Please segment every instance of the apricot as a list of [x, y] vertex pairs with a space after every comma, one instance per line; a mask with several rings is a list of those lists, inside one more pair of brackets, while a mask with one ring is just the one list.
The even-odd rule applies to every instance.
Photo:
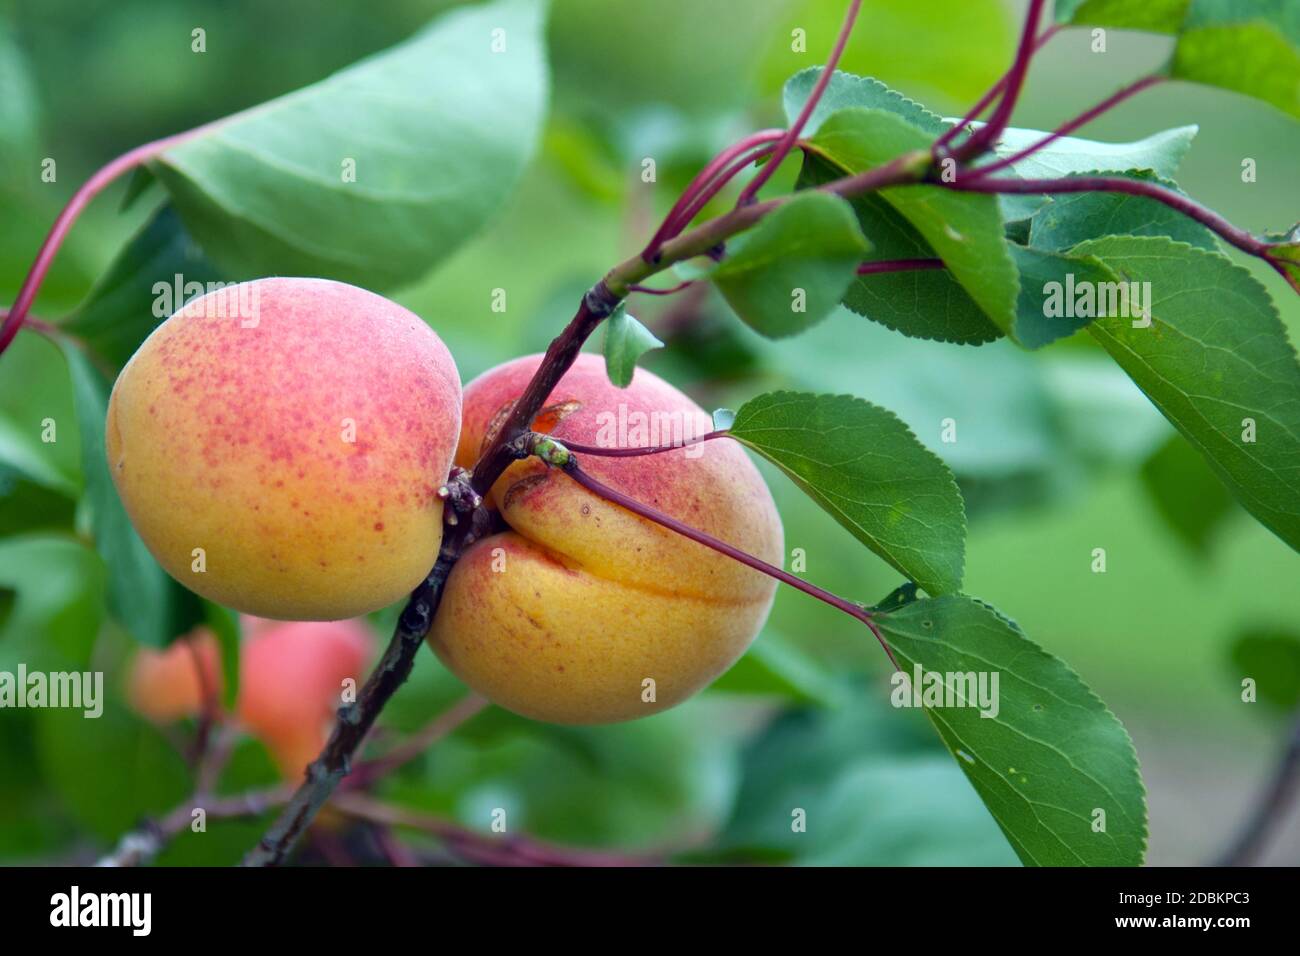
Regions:
[[348, 619], [388, 605], [412, 591], [433, 565], [441, 542], [443, 504], [437, 491], [446, 478], [457, 441], [461, 409], [460, 380], [454, 361], [437, 334], [419, 317], [379, 295], [342, 283], [310, 278], [269, 278], [213, 291], [190, 302], [155, 329], [123, 369], [112, 391], [105, 428], [109, 468], [132, 523], [159, 563], [182, 584], [214, 601], [260, 617], [299, 621]]
[[[445, 665], [474, 690], [517, 714], [554, 723], [591, 724], [628, 720], [670, 708], [708, 684], [741, 655], [764, 624], [776, 589], [773, 579], [591, 494], [566, 474], [532, 459], [513, 464], [492, 487], [488, 500], [509, 528], [473, 543], [451, 571], [428, 641]], [[725, 438], [650, 456], [616, 458], [581, 455], [582, 467], [601, 482], [771, 563], [781, 564], [784, 534], [771, 496], [758, 470], [739, 446]], [[682, 392], [641, 368], [627, 390], [613, 387], [598, 356], [583, 355], [555, 388], [534, 427], [561, 441], [593, 445], [673, 444], [707, 430], [708, 416]], [[538, 367], [541, 356], [530, 356], [494, 368], [467, 386], [457, 464], [470, 467]]]
[[[360, 686], [374, 650], [374, 637], [363, 620], [327, 622], [282, 622], [243, 618], [245, 639], [241, 652], [240, 684], [236, 708], [239, 724], [266, 746], [285, 778], [298, 777], [323, 747], [339, 704], [344, 680], [352, 677]], [[223, 685], [217, 641], [209, 629], [203, 627], [162, 651], [144, 648], [136, 654], [128, 669], [127, 700], [133, 710], [157, 724], [200, 715], [208, 688], [219, 694]]]
[[214, 701], [220, 701], [224, 686], [218, 643], [208, 628], [198, 628], [164, 649], [143, 648], [135, 655], [128, 670], [126, 692], [127, 702], [134, 711], [154, 723], [163, 724], [199, 715], [209, 694]]
[[275, 622], [263, 628], [251, 628], [241, 656], [241, 678], [237, 715], [246, 729], [263, 742], [286, 778], [298, 777], [324, 746], [341, 700], [344, 679], [353, 678], [359, 690], [375, 646], [372, 634], [362, 620], [328, 622]]

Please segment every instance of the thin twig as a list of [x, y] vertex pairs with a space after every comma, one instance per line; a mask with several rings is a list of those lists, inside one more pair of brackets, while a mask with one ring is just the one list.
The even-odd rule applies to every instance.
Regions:
[[863, 263], [856, 268], [857, 275], [867, 275], [897, 272], [901, 271], [940, 270], [946, 268], [942, 259], [936, 258], [913, 258], [909, 259], [881, 260]]
[[[417, 654], [429, 629], [447, 578], [464, 542], [463, 533], [445, 535], [441, 551], [432, 571], [412, 596], [400, 617], [392, 639], [375, 671], [369, 676], [356, 701], [341, 707], [331, 735], [320, 755], [308, 766], [305, 778], [277, 820], [245, 858], [244, 866], [278, 865], [284, 861], [298, 839], [324, 803], [350, 771], [352, 758], [388, 700], [410, 674]], [[464, 522], [462, 528], [468, 528], [472, 522]]]
[[1045, 0], [1030, 0], [1015, 59], [1007, 75], [1003, 93], [987, 124], [976, 131], [966, 140], [950, 151], [959, 162], [968, 162], [990, 148], [1006, 129], [1022, 89], [1031, 59], [1037, 47], [1036, 34]]
[[1292, 806], [1300, 786], [1300, 712], [1297, 712], [1291, 725], [1286, 744], [1267, 785], [1250, 816], [1231, 846], [1215, 864], [1219, 866], [1247, 866], [1255, 863], [1265, 846], [1267, 839], [1284, 818]]
[[1069, 121], [1063, 124], [1043, 138], [1011, 155], [984, 166], [976, 167], [970, 172], [974, 174], [988, 175], [1009, 167], [1044, 148], [1059, 139], [1077, 130], [1132, 96], [1163, 81], [1166, 77], [1159, 75], [1148, 75], [1122, 88], [1112, 95]]
[[[952, 126], [937, 139], [934, 145], [934, 149], [938, 154], [960, 133], [967, 130], [971, 125], [1006, 87], [1012, 74], [1008, 71], [991, 87], [961, 120]], [[1034, 44], [1033, 52], [1037, 53], [1062, 28], [1060, 24], [1053, 24], [1042, 33]]]
[[783, 129], [765, 129], [752, 134], [721, 151], [697, 174], [677, 200], [642, 252], [642, 258], [648, 262], [653, 261], [662, 243], [678, 233], [690, 221], [681, 219], [681, 215], [701, 190], [707, 187], [735, 158], [748, 152], [755, 147], [776, 142], [786, 135]]
[[1176, 210], [1210, 229], [1234, 246], [1252, 255], [1271, 261], [1270, 250], [1273, 245], [1232, 224], [1225, 218], [1184, 195], [1153, 181], [1114, 176], [1076, 176], [1052, 179], [1027, 179], [989, 178], [968, 175], [951, 182], [936, 183], [946, 188], [958, 191], [998, 194], [1041, 194], [1095, 192], [1112, 192], [1151, 198]]
[[453, 706], [435, 718], [421, 730], [379, 757], [361, 764], [355, 770], [348, 782], [351, 787], [361, 787], [421, 756], [431, 747], [490, 705], [488, 699], [472, 693], [463, 697]]
[[662, 865], [664, 861], [660, 855], [617, 853], [560, 846], [523, 835], [488, 836], [443, 818], [382, 802], [361, 793], [345, 793], [337, 796], [331, 805], [347, 815], [385, 826], [412, 829], [435, 836], [457, 856], [471, 863], [502, 866], [621, 867]]
[[207, 124], [190, 130], [141, 145], [116, 158], [97, 171], [75, 192], [58, 216], [38, 251], [36, 258], [21, 286], [11, 309], [0, 325], [0, 353], [4, 352], [22, 326], [51, 264], [67, 233], [80, 214], [101, 191], [122, 175], [149, 162], [170, 148], [198, 135], [217, 124]]
[[793, 149], [809, 119], [819, 102], [832, 76], [844, 50], [861, 7], [861, 0], [851, 0], [831, 53], [798, 117], [777, 144], [768, 163], [743, 189], [738, 200], [738, 205], [748, 205], [754, 202], [757, 193], [771, 177], [784, 159]]

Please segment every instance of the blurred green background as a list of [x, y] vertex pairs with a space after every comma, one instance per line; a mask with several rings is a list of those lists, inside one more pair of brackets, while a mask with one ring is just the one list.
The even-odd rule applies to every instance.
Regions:
[[[971, 514], [966, 591], [995, 603], [1039, 643], [1071, 663], [1133, 734], [1149, 791], [1152, 864], [1202, 863], [1229, 840], [1281, 744], [1282, 719], [1242, 700], [1230, 648], [1243, 633], [1300, 633], [1300, 558], [1236, 507], [1129, 381], [1083, 336], [1030, 355], [1002, 342], [977, 349], [911, 340], [845, 312], [779, 347], [747, 332], [716, 300], [691, 296], [632, 302], [632, 311], [670, 344], [645, 362], [711, 407], [736, 404], [776, 383], [853, 393], [897, 411], [959, 474]], [[604, 847], [685, 847], [698, 857], [853, 863], [1014, 863], [995, 826], [920, 715], [886, 707], [885, 660], [860, 626], [785, 588], [754, 653], [698, 701], [636, 724], [591, 730], [548, 728], [490, 710], [384, 786], [391, 797], [481, 826], [496, 805], [539, 836]], [[588, 284], [641, 245], [679, 190], [714, 150], [748, 130], [780, 122], [776, 93], [789, 73], [823, 60], [843, 13], [841, 0], [555, 0], [550, 37], [554, 89], [546, 136], [521, 188], [491, 225], [398, 300], [425, 318], [450, 345], [466, 381], [496, 362], [546, 346]], [[11, 302], [45, 231], [77, 182], [120, 151], [288, 92], [405, 37], [449, 3], [426, 2], [7, 0], [0, 11], [0, 306]], [[51, 712], [0, 711], [0, 860], [55, 860], [106, 845], [144, 814], [165, 811], [188, 793], [183, 763], [163, 738], [122, 709], [116, 682], [131, 642], [102, 619], [103, 566], [77, 536], [72, 499], [0, 477], [0, 661], [75, 658], [92, 644], [115, 701], [98, 723]], [[1081, 134], [1116, 142], [1191, 123], [1201, 128], [1178, 179], [1186, 191], [1249, 230], [1282, 229], [1294, 219], [1300, 126], [1259, 103], [1216, 90], [1169, 83], [1121, 106]], [[1007, 65], [1023, 5], [996, 0], [868, 1], [842, 66], [881, 79], [947, 116], [961, 113]], [[1091, 52], [1085, 30], [1060, 34], [1036, 60], [1015, 125], [1048, 129], [1163, 61], [1167, 39], [1112, 31], [1105, 54]], [[0, 442], [55, 418], [60, 440], [38, 447], [48, 467], [75, 487], [80, 469], [67, 368], [54, 346], [25, 332], [0, 364]], [[781, 476], [768, 472], [792, 548], [804, 549], [809, 579], [855, 599], [876, 601], [901, 582]], [[64, 247], [32, 312], [53, 321], [73, 308], [152, 208], [150, 201], [120, 213], [121, 183], [89, 209]], [[385, 720], [395, 730], [417, 728], [462, 691], [425, 653], [412, 686], [400, 692]], [[258, 823], [214, 825], [212, 837], [179, 839], [164, 862], [229, 862], [257, 837]], [[1234, 254], [1270, 289], [1295, 342], [1300, 304], [1275, 274]], [[223, 785], [231, 791], [268, 778], [259, 746], [245, 745]], [[1300, 818], [1293, 814], [1265, 861], [1300, 861]], [[41, 183], [31, 151], [58, 160], [58, 182]], [[790, 835], [789, 807], [809, 808], [810, 833]], [[941, 420], [958, 420], [958, 442], [939, 443]], [[641, 182], [641, 158], [657, 159], [658, 182]], [[808, 53], [789, 51], [793, 28], [807, 30]], [[491, 311], [491, 289], [508, 289], [508, 312]], [[207, 30], [207, 53], [189, 51], [194, 27]], [[1241, 182], [1243, 158], [1257, 160], [1258, 182]], [[1106, 548], [1107, 573], [1091, 572], [1093, 548]]]

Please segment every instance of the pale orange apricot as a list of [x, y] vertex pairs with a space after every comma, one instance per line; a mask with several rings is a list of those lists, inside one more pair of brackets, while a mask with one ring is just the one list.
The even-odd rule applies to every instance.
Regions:
[[194, 632], [179, 639], [162, 651], [144, 647], [136, 654], [129, 667], [126, 691], [128, 703], [135, 712], [155, 723], [163, 724], [200, 714], [207, 700], [220, 701], [224, 684], [217, 641], [209, 628], [197, 628]]
[[[564, 474], [534, 459], [513, 464], [492, 488], [490, 499], [510, 529], [473, 543], [451, 573], [428, 641], [445, 664], [474, 690], [518, 714], [559, 723], [590, 724], [632, 719], [669, 708], [707, 685], [742, 654], [764, 623], [776, 588], [773, 579], [593, 495]], [[724, 438], [652, 456], [621, 458], [581, 456], [583, 468], [605, 484], [769, 562], [780, 565], [784, 541], [779, 517], [762, 477], [741, 447]], [[562, 443], [639, 445], [672, 443], [708, 430], [708, 416], [684, 394], [649, 372], [638, 369], [629, 389], [613, 387], [599, 357], [583, 354], [554, 390], [537, 424]], [[493, 369], [466, 387], [458, 464], [470, 466], [539, 365], [540, 356], [530, 356]]]
[[112, 393], [105, 427], [109, 468], [133, 524], [154, 556], [181, 584], [219, 603], [257, 616], [288, 620], [333, 620], [354, 617], [395, 602], [413, 589], [434, 564], [441, 540], [443, 505], [437, 491], [447, 475], [459, 431], [461, 396], [457, 366], [436, 333], [417, 316], [381, 296], [341, 283], [319, 279], [271, 278], [214, 291], [191, 302], [155, 329], [122, 371]]

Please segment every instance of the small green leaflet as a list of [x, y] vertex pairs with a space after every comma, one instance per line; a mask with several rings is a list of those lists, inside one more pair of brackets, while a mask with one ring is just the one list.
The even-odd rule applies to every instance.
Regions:
[[[1143, 862], [1147, 837], [1145, 794], [1133, 745], [1123, 726], [1071, 669], [1028, 639], [1013, 623], [978, 601], [958, 594], [911, 602], [876, 614], [875, 620], [909, 680], [918, 666], [942, 685], [945, 705], [951, 700], [956, 706], [925, 706], [926, 713], [1023, 863], [1038, 866], [1137, 866]], [[893, 695], [910, 703], [932, 686], [924, 675], [920, 686], [896, 685]]]
[[724, 261], [704, 271], [739, 317], [758, 332], [773, 339], [795, 334], [822, 320], [837, 306], [855, 277], [857, 267], [870, 248], [848, 203], [837, 196], [813, 192], [800, 193], [764, 217], [757, 226], [731, 241]]
[[308, 87], [212, 124], [205, 132], [166, 151], [151, 168], [207, 253], [229, 274], [323, 276], [383, 290], [419, 278], [471, 236], [500, 206], [521, 175], [541, 131], [548, 86], [542, 35], [545, 4], [529, 0], [501, 0], [454, 9], [407, 41]]
[[852, 396], [778, 392], [758, 396], [740, 407], [729, 434], [778, 466], [819, 505], [874, 552], [933, 595], [954, 591], [961, 587], [964, 560], [965, 520], [962, 498], [950, 471], [893, 413]]
[[1175, 35], [1177, 41], [1166, 69], [1170, 76], [1239, 92], [1268, 103], [1293, 116], [1300, 117], [1300, 6], [1292, 0], [1154, 0], [1138, 3], [1127, 0], [1059, 0], [1055, 16], [1060, 23], [1144, 30]]
[[1135, 383], [1201, 454], [1247, 510], [1294, 549], [1300, 549], [1300, 364], [1268, 293], [1248, 272], [1225, 257], [1160, 237], [1110, 237], [1080, 244], [1071, 254], [1097, 257], [1134, 289], [1150, 296], [1151, 326], [1133, 328], [1133, 319], [1124, 315], [1095, 319], [1088, 328]]
[[621, 303], [605, 322], [603, 349], [608, 379], [619, 388], [627, 388], [632, 381], [638, 359], [647, 351], [662, 348], [664, 343], [627, 312]]
[[109, 388], [102, 375], [75, 344], [60, 342], [70, 370], [81, 441], [86, 503], [96, 547], [108, 568], [108, 602], [111, 613], [138, 641], [159, 648], [204, 620], [201, 600], [166, 574], [147, 549], [132, 526], [111, 479], [105, 451], [104, 432]]
[[[995, 196], [961, 193], [929, 185], [916, 185], [882, 190], [879, 195], [909, 222], [944, 261], [953, 276], [998, 328], [1009, 331], [1013, 325], [1018, 289], [1018, 274], [1009, 252]], [[854, 107], [830, 115], [813, 138], [811, 147], [837, 166], [854, 173], [878, 166], [904, 153], [929, 148], [931, 135], [892, 112]]]
[[180, 309], [184, 302], [207, 290], [207, 283], [220, 280], [221, 275], [186, 231], [172, 205], [163, 205], [122, 249], [84, 301], [63, 325], [117, 369], [124, 365], [158, 324]]
[[1200, 454], [1180, 435], [1172, 433], [1167, 441], [1146, 459], [1141, 468], [1141, 480], [1154, 509], [1177, 539], [1199, 556], [1208, 557], [1211, 543], [1225, 522], [1239, 513], [1235, 500]]

